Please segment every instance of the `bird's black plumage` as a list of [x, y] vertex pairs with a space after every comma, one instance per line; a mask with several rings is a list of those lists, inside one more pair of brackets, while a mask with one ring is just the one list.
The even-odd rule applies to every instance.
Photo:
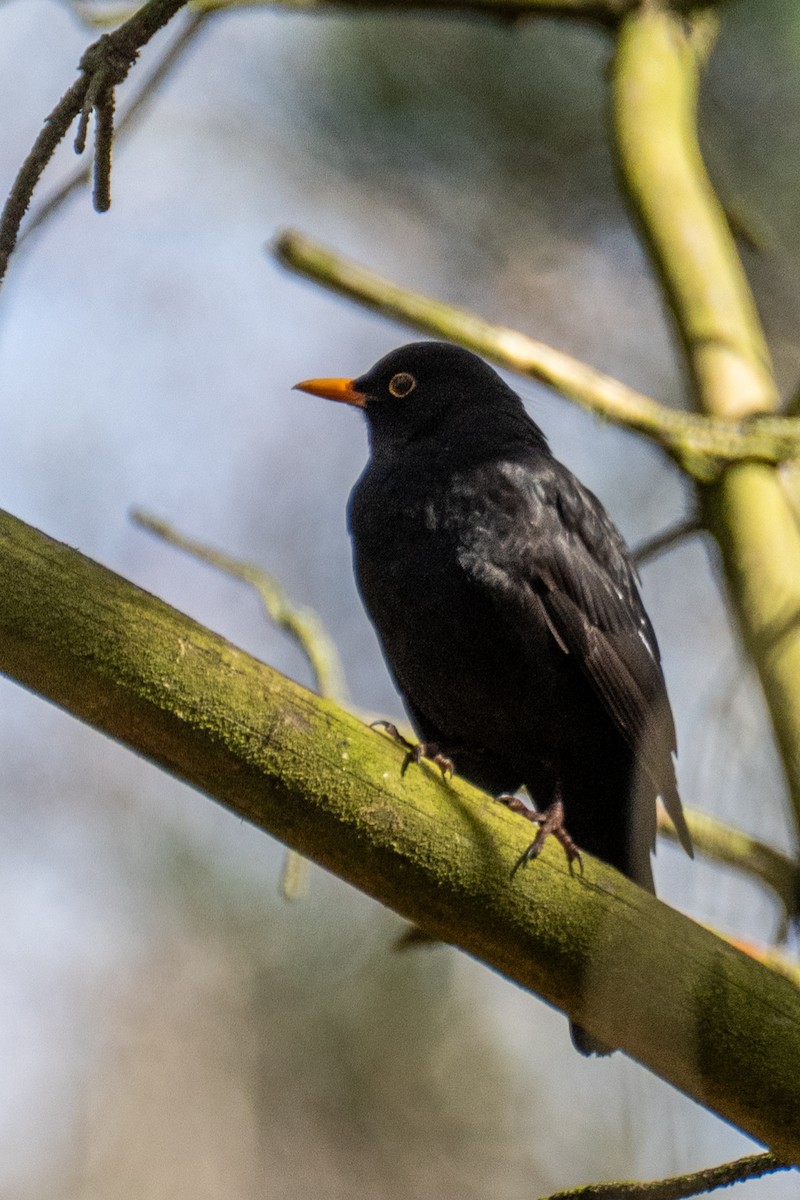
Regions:
[[[568, 830], [577, 843], [652, 891], [650, 855], [655, 840], [657, 796], [661, 796], [685, 847], [691, 852], [674, 771], [675, 734], [655, 635], [640, 599], [630, 553], [600, 502], [551, 454], [543, 433], [528, 416], [518, 395], [482, 360], [460, 347], [425, 341], [396, 349], [348, 386], [346, 398], [365, 409], [371, 445], [370, 461], [352, 492], [348, 511], [358, 586], [419, 736], [453, 759], [458, 773], [492, 793], [513, 792], [525, 784], [539, 810], [561, 798]], [[578, 1030], [579, 1048], [599, 1048]]]

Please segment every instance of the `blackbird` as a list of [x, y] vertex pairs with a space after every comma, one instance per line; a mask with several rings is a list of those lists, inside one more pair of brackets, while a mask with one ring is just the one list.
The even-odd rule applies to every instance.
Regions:
[[[358, 589], [381, 642], [384, 656], [427, 753], [453, 762], [459, 774], [490, 793], [508, 798], [525, 785], [544, 823], [527, 857], [537, 854], [543, 835], [554, 831], [572, 857], [575, 843], [653, 892], [650, 854], [656, 839], [656, 798], [661, 797], [688, 854], [693, 854], [677, 788], [674, 764], [675, 732], [655, 634], [643, 606], [629, 550], [599, 500], [552, 455], [543, 432], [527, 414], [519, 396], [481, 359], [461, 347], [429, 340], [399, 347], [357, 379], [314, 379], [296, 385], [300, 390], [357, 406], [366, 413], [371, 459], [351, 493], [348, 511]], [[609, 1050], [582, 1029], [573, 1027], [573, 1041], [584, 1054]]]

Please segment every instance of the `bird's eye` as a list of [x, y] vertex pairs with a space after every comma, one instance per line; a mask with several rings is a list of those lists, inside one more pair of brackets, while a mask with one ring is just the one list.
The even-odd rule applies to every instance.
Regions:
[[388, 385], [389, 392], [395, 397], [402, 398], [408, 395], [416, 386], [416, 379], [410, 373], [402, 372], [393, 376]]

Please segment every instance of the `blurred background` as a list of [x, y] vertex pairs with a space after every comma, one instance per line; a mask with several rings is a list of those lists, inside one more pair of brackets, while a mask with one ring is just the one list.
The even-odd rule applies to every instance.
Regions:
[[[19, 249], [0, 299], [0, 506], [118, 571], [305, 684], [311, 680], [299, 650], [266, 623], [254, 593], [148, 535], [129, 521], [133, 505], [274, 573], [296, 602], [316, 608], [340, 647], [353, 704], [390, 717], [402, 713], [353, 585], [344, 509], [366, 456], [359, 415], [289, 391], [298, 378], [356, 374], [413, 334], [283, 273], [263, 247], [282, 226], [298, 227], [392, 278], [533, 334], [676, 406], [686, 401], [668, 319], [616, 188], [607, 132], [609, 40], [592, 29], [539, 20], [507, 26], [457, 18], [299, 14], [250, 9], [219, 14], [205, 24], [138, 127], [115, 150], [112, 211], [100, 218], [81, 192]], [[620, 1055], [590, 1063], [573, 1053], [564, 1018], [450, 947], [394, 951], [402, 921], [315, 868], [306, 900], [289, 904], [278, 894], [283, 848], [151, 766], [6, 680], [0, 680], [0, 1196], [27, 1198], [304, 1198], [530, 1197], [601, 1178], [659, 1177], [753, 1151], [748, 1140]], [[785, 394], [800, 381], [800, 18], [794, 0], [732, 0], [702, 94], [704, 149], [720, 193], [758, 243], [743, 249]], [[644, 596], [661, 642], [679, 733], [683, 799], [790, 851], [794, 846], [784, 790], [757, 686], [732, 633], [713, 553], [695, 538], [643, 568]], [[689, 513], [693, 498], [673, 467], [641, 440], [600, 424], [542, 388], [518, 385], [556, 451], [602, 498], [632, 545]], [[94, 33], [62, 3], [8, 0], [0, 8], [0, 172], [6, 189]], [[780, 917], [769, 895], [745, 879], [662, 845], [655, 865], [660, 893], [669, 902], [727, 932], [769, 942]], [[177, 20], [149, 46], [118, 98], [121, 109], [181, 27]], [[755, 1200], [796, 1196], [796, 1177], [778, 1176], [738, 1187]], [[39, 203], [76, 164], [67, 148], [46, 175]]]

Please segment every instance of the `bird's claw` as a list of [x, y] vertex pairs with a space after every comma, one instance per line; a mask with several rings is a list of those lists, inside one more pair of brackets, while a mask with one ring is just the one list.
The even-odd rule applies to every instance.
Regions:
[[495, 798], [512, 811], [539, 825], [536, 837], [520, 857], [513, 868], [512, 875], [538, 857], [548, 836], [554, 836], [563, 849], [568, 862], [570, 873], [574, 873], [574, 862], [578, 863], [580, 874], [584, 874], [584, 866], [581, 853], [565, 826], [563, 804], [561, 800], [555, 800], [543, 813], [530, 808], [516, 796], [503, 794]]
[[404, 775], [410, 763], [420, 764], [423, 758], [427, 758], [438, 766], [444, 779], [453, 777], [455, 769], [453, 760], [447, 756], [438, 752], [434, 745], [429, 745], [423, 742], [413, 743], [402, 735], [395, 724], [386, 720], [378, 720], [371, 723], [370, 728], [381, 729], [396, 742], [405, 748], [408, 753], [400, 773]]
[[438, 766], [444, 779], [452, 779], [455, 773], [455, 766], [453, 761], [449, 756], [436, 752], [431, 756], [431, 761]]
[[370, 723], [370, 729], [381, 729], [396, 742], [404, 747], [410, 753], [416, 752], [417, 746], [402, 735], [395, 724], [387, 720], [380, 719]]

